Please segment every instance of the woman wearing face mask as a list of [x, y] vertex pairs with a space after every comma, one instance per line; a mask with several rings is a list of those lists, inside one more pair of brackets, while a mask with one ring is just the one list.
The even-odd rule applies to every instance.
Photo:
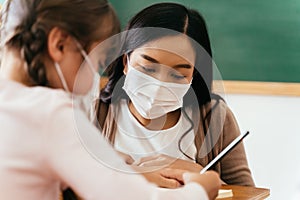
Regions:
[[[58, 199], [60, 190], [69, 187], [77, 194], [84, 199], [146, 199], [200, 199], [214, 199], [220, 185], [217, 173], [210, 172], [205, 175], [189, 174], [183, 179], [184, 171], [170, 172], [165, 173], [184, 182], [185, 186], [176, 191], [166, 193], [158, 190], [139, 175], [121, 173], [108, 167], [105, 162], [97, 159], [83, 146], [83, 141], [90, 141], [92, 145], [97, 146], [97, 154], [104, 155], [109, 155], [109, 160], [123, 169], [131, 170], [103, 138], [99, 136], [99, 132], [88, 119], [84, 103], [86, 95], [90, 95], [93, 84], [97, 82], [97, 67], [87, 54], [100, 42], [115, 32], [114, 22], [115, 16], [106, 0], [8, 0], [2, 8], [2, 26], [1, 33], [3, 58], [1, 62], [0, 95], [0, 177], [0, 199]], [[78, 133], [85, 133], [79, 138]], [[84, 60], [85, 64], [81, 65]]]
[[[176, 169], [181, 169], [198, 172], [216, 156], [234, 139], [240, 134], [238, 126], [233, 114], [227, 106], [223, 99], [211, 92], [212, 78], [212, 66], [210, 42], [204, 20], [197, 11], [188, 9], [181, 5], [173, 3], [159, 3], [146, 8], [134, 16], [128, 24], [122, 49], [125, 54], [118, 59], [108, 69], [109, 81], [101, 93], [98, 111], [98, 126], [117, 150], [129, 155], [135, 160], [134, 165], [143, 166], [154, 166], [161, 165]], [[246, 185], [253, 186], [254, 184], [248, 166], [243, 144], [240, 144], [220, 162], [212, 168], [219, 173], [223, 181], [228, 184]], [[162, 187], [174, 187], [177, 181], [163, 176], [157, 171], [144, 174], [147, 179]]]

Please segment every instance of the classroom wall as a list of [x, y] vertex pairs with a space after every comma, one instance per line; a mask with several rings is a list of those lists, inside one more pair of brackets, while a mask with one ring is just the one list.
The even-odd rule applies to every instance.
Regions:
[[300, 182], [300, 131], [300, 97], [249, 95], [230, 94], [226, 96], [226, 101], [235, 114], [242, 131], [249, 130], [250, 134], [244, 141], [245, 146], [248, 157], [250, 167], [252, 170], [256, 185], [259, 187], [271, 188], [271, 195], [269, 199], [273, 200], [292, 199]]
[[299, 19], [300, 4], [300, 0], [227, 0], [225, 1], [213, 0], [115, 0], [110, 0], [117, 12], [123, 25], [136, 13], [143, 8], [152, 4], [160, 2], [175, 2], [183, 4], [188, 7], [198, 10], [204, 17], [207, 25], [212, 47], [214, 60], [222, 73], [223, 79], [229, 80], [284, 82], [300, 82], [300, 75], [299, 61], [300, 53], [299, 49], [300, 43], [299, 37], [300, 33], [300, 17]]

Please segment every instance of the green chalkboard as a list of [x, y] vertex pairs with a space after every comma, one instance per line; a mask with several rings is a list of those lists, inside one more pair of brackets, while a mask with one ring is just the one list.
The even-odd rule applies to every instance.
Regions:
[[[175, 0], [174, 2], [178, 2], [197, 10], [203, 15], [207, 23], [208, 29], [212, 44], [214, 60], [218, 67], [224, 80], [266, 81], [285, 82], [300, 82], [300, 0]], [[123, 26], [136, 13], [143, 8], [154, 3], [164, 1], [152, 0], [109, 0], [116, 9]]]

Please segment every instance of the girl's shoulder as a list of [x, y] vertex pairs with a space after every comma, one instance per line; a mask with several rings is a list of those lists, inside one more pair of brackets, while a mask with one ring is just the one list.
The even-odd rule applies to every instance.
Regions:
[[26, 86], [16, 82], [12, 81], [5, 80], [0, 81], [1, 99], [5, 100], [4, 102], [13, 109], [14, 108], [22, 110], [22, 109], [27, 110], [31, 110], [29, 114], [35, 111], [40, 112], [48, 112], [52, 109], [63, 106], [72, 107], [72, 100], [66, 92], [61, 89], [54, 89], [46, 87], [37, 86], [31, 87]]

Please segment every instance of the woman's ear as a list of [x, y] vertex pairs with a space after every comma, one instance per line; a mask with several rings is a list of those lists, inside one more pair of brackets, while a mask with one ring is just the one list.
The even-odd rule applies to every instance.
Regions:
[[48, 52], [50, 57], [53, 61], [58, 62], [62, 60], [63, 58], [65, 42], [69, 36], [66, 32], [57, 27], [55, 27], [49, 32], [48, 39]]
[[127, 60], [128, 56], [129, 55], [123, 55], [123, 65], [124, 67], [123, 72], [126, 76], [128, 69], [128, 58]]

